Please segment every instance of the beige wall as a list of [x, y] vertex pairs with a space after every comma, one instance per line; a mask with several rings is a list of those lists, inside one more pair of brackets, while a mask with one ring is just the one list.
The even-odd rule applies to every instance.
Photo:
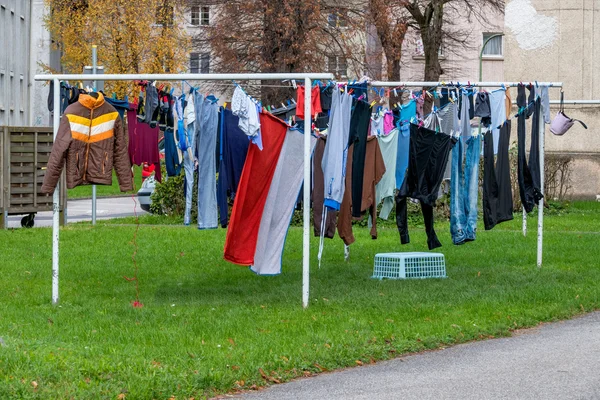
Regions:
[[[506, 81], [563, 81], [565, 98], [573, 100], [600, 100], [600, 0], [511, 0], [506, 2], [505, 25], [505, 55], [504, 72]], [[600, 105], [583, 107], [579, 106], [566, 106], [567, 116], [584, 120], [590, 129], [586, 130], [576, 123], [564, 136], [555, 136], [546, 130], [546, 148], [549, 153], [571, 154], [575, 159], [573, 174], [573, 196], [577, 198], [594, 198], [600, 191]], [[551, 99], [559, 99], [558, 89], [550, 90]], [[551, 112], [553, 118], [556, 113], [556, 109]]]
[[[501, 13], [488, 13], [487, 22], [474, 19], [470, 22], [463, 16], [456, 16], [457, 25], [456, 29], [469, 34], [465, 37], [467, 46], [459, 46], [448, 44], [444, 45], [443, 54], [441, 58], [441, 63], [444, 73], [440, 79], [447, 81], [477, 81], [479, 74], [479, 55], [483, 41], [483, 33], [504, 33], [504, 19]], [[424, 58], [417, 55], [416, 50], [418, 35], [415, 31], [409, 31], [403, 44], [403, 50], [402, 65], [400, 75], [402, 81], [422, 81], [424, 76]], [[503, 63], [504, 57], [483, 59], [483, 79], [490, 81], [502, 80], [504, 74]]]

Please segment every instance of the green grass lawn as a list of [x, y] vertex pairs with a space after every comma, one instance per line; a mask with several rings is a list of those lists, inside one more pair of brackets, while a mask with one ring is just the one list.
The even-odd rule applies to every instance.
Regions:
[[600, 204], [574, 204], [567, 214], [545, 217], [544, 268], [536, 268], [536, 217], [529, 217], [530, 234], [522, 237], [520, 216], [487, 232], [481, 227], [476, 241], [462, 246], [452, 246], [447, 222], [436, 224], [446, 259], [448, 278], [433, 280], [381, 281], [371, 279], [374, 255], [379, 252], [426, 250], [424, 229], [411, 228], [411, 244], [401, 247], [396, 229], [382, 226], [378, 241], [371, 240], [367, 228], [356, 229], [357, 242], [351, 246], [350, 262], [343, 262], [343, 246], [339, 238], [326, 241], [322, 267], [316, 267], [317, 238], [311, 240], [311, 280], [310, 307], [304, 311], [301, 306], [302, 229], [292, 228], [287, 238], [282, 275], [264, 278], [222, 260], [225, 230], [198, 230], [193, 226], [141, 226], [137, 235], [140, 297], [143, 307], [134, 309], [135, 284], [123, 278], [135, 274], [132, 261], [134, 226], [102, 225], [74, 225], [61, 230], [61, 306], [51, 306], [51, 229], [0, 230], [2, 277], [0, 300], [0, 398], [41, 398], [114, 399], [124, 392], [127, 399], [196, 398], [237, 389], [258, 387], [296, 377], [396, 357], [405, 353], [441, 347], [460, 342], [509, 335], [511, 330], [569, 317], [600, 308]]
[[[120, 191], [118, 182], [114, 169], [113, 172], [112, 186], [104, 185], [97, 185], [97, 197], [107, 197], [126, 194], [136, 193], [141, 186], [142, 180], [142, 166], [134, 166], [134, 190], [129, 192], [124, 193]], [[68, 190], [68, 199], [92, 198], [92, 185], [84, 185]]]

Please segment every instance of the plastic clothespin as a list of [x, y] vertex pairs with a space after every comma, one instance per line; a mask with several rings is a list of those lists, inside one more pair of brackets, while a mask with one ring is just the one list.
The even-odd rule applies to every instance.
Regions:
[[393, 89], [394, 96], [396, 96], [397, 98], [398, 94], [396, 88]]
[[297, 89], [297, 85], [295, 80], [291, 80], [292, 85], [294, 89]]
[[224, 110], [227, 106], [227, 102], [224, 102], [223, 105]]

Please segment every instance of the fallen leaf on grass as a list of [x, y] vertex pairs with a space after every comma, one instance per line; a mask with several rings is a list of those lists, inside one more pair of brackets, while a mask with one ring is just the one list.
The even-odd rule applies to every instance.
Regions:
[[324, 346], [328, 348], [331, 348], [331, 345], [327, 343], [325, 343]]
[[47, 321], [51, 326], [54, 322], [52, 319], [48, 318]]
[[232, 370], [239, 370], [240, 368], [239, 366], [233, 365], [231, 367]]
[[122, 393], [120, 393], [117, 397], [118, 400], [122, 400], [126, 398], [126, 394]]
[[280, 357], [282, 358], [282, 360], [286, 361], [284, 362], [289, 362], [289, 359], [285, 356]]
[[161, 363], [154, 360], [151, 363], [152, 366], [155, 367], [160, 368], [161, 364]]
[[262, 368], [259, 368], [259, 371], [263, 379], [274, 383], [280, 383], [280, 381], [274, 377], [270, 376], [269, 376], [264, 372]]
[[314, 363], [314, 366], [318, 368], [320, 371], [324, 372], [328, 371], [328, 369], [324, 367], [317, 363]]
[[481, 274], [480, 270], [477, 275], [479, 277]]
[[232, 338], [228, 338], [229, 343], [233, 346], [234, 346], [236, 345], [233, 339]]
[[35, 381], [32, 381], [31, 384], [34, 389], [37, 389], [38, 385], [39, 384]]
[[355, 363], [360, 366], [364, 365], [363, 364], [363, 362], [359, 360], [356, 360]]
[[245, 385], [245, 381], [243, 380], [238, 380], [240, 381], [235, 381], [235, 383], [237, 386], [242, 387]]

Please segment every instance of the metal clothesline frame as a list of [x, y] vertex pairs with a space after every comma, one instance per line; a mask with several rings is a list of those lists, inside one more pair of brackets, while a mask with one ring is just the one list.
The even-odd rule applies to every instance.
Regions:
[[[505, 87], [503, 88], [514, 87], [523, 84], [523, 82], [432, 82], [395, 82], [373, 81], [369, 84], [374, 87], [436, 87], [488, 87]], [[539, 126], [540, 139], [539, 144], [540, 157], [539, 161], [541, 186], [542, 194], [544, 189], [545, 141], [545, 121], [541, 112], [539, 116], [540, 121]], [[541, 199], [538, 204], [538, 223], [537, 246], [537, 265], [539, 269], [542, 265], [543, 247], [543, 219], [544, 199]], [[539, 87], [558, 88], [562, 88], [563, 82], [534, 82]], [[522, 223], [523, 235], [526, 236], [527, 230], [527, 215], [523, 207], [523, 221]], [[579, 100], [580, 104], [597, 104], [595, 103], [584, 103]]]
[[[104, 75], [64, 74], [42, 74], [33, 76], [35, 81], [53, 81], [55, 89], [59, 87], [60, 81], [75, 80], [121, 81], [149, 80], [164, 81], [179, 81], [184, 80], [195, 81], [246, 80], [304, 80], [305, 87], [310, 88], [313, 80], [334, 80], [333, 74], [329, 73], [260, 73], [256, 74], [108, 74]], [[309, 185], [304, 184], [303, 195], [303, 254], [302, 304], [305, 309], [309, 303], [310, 249], [310, 190]], [[59, 301], [59, 196], [60, 184], [57, 184], [53, 196], [53, 226], [52, 283], [52, 303], [56, 305]], [[465, 83], [455, 82], [393, 82], [373, 81], [368, 84], [374, 87], [423, 87], [454, 86], [458, 85], [480, 87], [516, 87], [520, 82], [469, 82]], [[543, 199], [538, 206], [539, 213], [538, 226], [538, 244], [537, 265], [541, 268], [542, 258], [543, 224]], [[310, 135], [306, 134], [304, 138], [304, 182], [310, 182]], [[540, 123], [540, 167], [543, 172], [544, 160], [544, 125], [543, 118], [540, 114]], [[311, 115], [312, 94], [310, 90], [305, 90], [305, 115]], [[60, 120], [60, 112], [55, 112], [53, 116], [53, 131], [55, 140], [58, 131]], [[53, 102], [55, 110], [59, 110], [58, 106], [60, 102], [60, 90], [54, 90]], [[538, 86], [557, 87], [562, 87], [562, 82], [536, 82]], [[311, 119], [304, 119], [304, 132], [311, 132]], [[542, 173], [542, 189], [544, 177]]]
[[[205, 81], [280, 80], [304, 80], [305, 87], [310, 88], [313, 80], [333, 80], [334, 76], [330, 73], [260, 73], [258, 74], [104, 74], [100, 75], [66, 74], [57, 74], [35, 75], [34, 80], [39, 81], [54, 81], [54, 87], [59, 89], [60, 81], [73, 80], [126, 81], [145, 80], [168, 81]], [[303, 258], [302, 303], [305, 309], [309, 302], [310, 252], [310, 185], [304, 185], [303, 194]], [[56, 186], [53, 197], [53, 242], [52, 265], [52, 303], [57, 304], [59, 300], [59, 185]], [[310, 134], [304, 134], [304, 182], [310, 182], [310, 161], [311, 157], [310, 144]], [[310, 90], [305, 90], [305, 115], [311, 115], [312, 94]], [[53, 116], [53, 130], [55, 140], [60, 122], [60, 112], [55, 112]], [[54, 110], [59, 110], [60, 90], [55, 90], [53, 98]], [[311, 119], [304, 119], [304, 132], [311, 132]]]

